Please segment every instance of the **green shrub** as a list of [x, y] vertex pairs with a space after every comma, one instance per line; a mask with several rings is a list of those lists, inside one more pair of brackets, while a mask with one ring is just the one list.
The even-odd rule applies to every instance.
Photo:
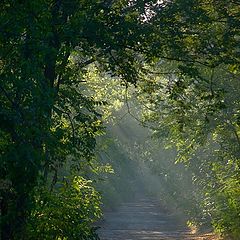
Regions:
[[39, 191], [38, 197], [36, 197], [36, 206], [28, 222], [26, 239], [63, 240], [71, 239], [72, 240], [90, 240], [99, 239], [92, 224], [101, 216], [100, 201], [100, 196], [91, 185], [91, 181], [85, 179], [81, 177], [75, 177], [72, 179], [67, 181], [58, 188], [51, 192], [44, 190]]

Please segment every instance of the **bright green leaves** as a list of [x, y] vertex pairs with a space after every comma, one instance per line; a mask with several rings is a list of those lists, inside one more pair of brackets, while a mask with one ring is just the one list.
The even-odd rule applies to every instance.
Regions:
[[75, 240], [84, 239], [98, 239], [96, 234], [92, 225], [101, 216], [100, 203], [100, 197], [93, 187], [91, 181], [90, 181], [78, 176], [66, 180], [62, 183], [52, 192], [48, 192], [48, 190], [43, 189], [37, 192], [36, 197], [35, 195], [36, 206], [30, 217], [27, 227], [26, 238], [29, 239], [53, 239], [57, 240], [64, 239], [77, 239]]

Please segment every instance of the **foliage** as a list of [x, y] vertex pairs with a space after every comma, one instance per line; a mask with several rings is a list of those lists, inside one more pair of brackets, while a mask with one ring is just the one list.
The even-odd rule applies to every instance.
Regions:
[[[211, 222], [217, 231], [224, 235], [228, 235], [235, 239], [239, 237], [239, 163], [239, 136], [240, 132], [239, 117], [239, 50], [237, 46], [239, 42], [239, 4], [235, 1], [191, 1], [178, 0], [167, 2], [165, 6], [151, 18], [153, 29], [151, 33], [151, 40], [149, 44], [149, 57], [158, 55], [152, 65], [146, 64], [145, 68], [147, 73], [145, 78], [138, 82], [138, 88], [135, 94], [142, 108], [144, 124], [151, 127], [155, 137], [162, 139], [167, 147], [173, 147], [177, 149], [178, 155], [175, 160], [177, 164], [185, 165], [185, 170], [177, 172], [165, 180], [174, 190], [169, 197], [185, 199], [186, 205], [182, 205], [182, 201], [178, 201], [178, 206], [188, 212], [190, 220], [200, 225]], [[164, 167], [164, 163], [158, 163], [156, 159], [152, 165], [154, 170], [159, 169], [159, 174], [171, 172], [171, 168], [175, 169], [174, 164], [167, 160], [171, 167]], [[184, 174], [193, 185], [192, 194], [180, 189], [179, 182], [184, 183]]]
[[92, 64], [88, 68], [82, 78], [86, 81], [85, 84], [85, 89], [83, 89], [84, 94], [91, 97], [98, 105], [97, 109], [102, 115], [102, 119], [104, 123], [108, 123], [115, 122], [117, 113], [122, 110], [125, 100], [125, 92], [126, 86], [120, 84], [121, 80], [117, 77], [110, 76], [109, 74], [101, 72], [101, 71], [97, 66]]
[[[136, 94], [143, 107], [143, 117], [146, 122], [153, 129], [155, 137], [164, 139], [167, 148], [173, 146], [179, 151], [175, 161], [186, 165], [187, 172], [192, 175], [192, 183], [196, 187], [192, 195], [196, 199], [187, 198], [191, 202], [200, 205], [200, 216], [190, 212], [189, 217], [195, 222], [201, 225], [206, 220], [212, 223], [216, 231], [229, 235], [236, 239], [239, 235], [239, 165], [239, 136], [240, 132], [239, 117], [239, 90], [238, 51], [235, 46], [239, 32], [239, 25], [235, 24], [239, 21], [239, 15], [235, 13], [240, 6], [230, 1], [228, 7], [225, 3], [218, 1], [222, 8], [209, 1], [202, 1], [197, 4], [198, 1], [192, 1], [188, 9], [184, 8], [186, 1], [175, 1], [165, 12], [174, 18], [172, 41], [163, 45], [174, 51], [172, 56], [167, 57], [153, 67], [147, 67], [151, 71], [148, 75], [149, 80], [139, 82], [139, 90]], [[181, 178], [175, 174], [168, 182], [173, 181], [172, 186], [177, 185]], [[191, 209], [191, 203], [184, 210]], [[161, 24], [159, 18], [155, 19]], [[232, 56], [237, 56], [233, 60]], [[199, 209], [195, 205], [194, 209]], [[178, 194], [182, 197], [183, 193]]]
[[[104, 132], [100, 112], [109, 114], [112, 110], [106, 107], [109, 86], [103, 84], [112, 76], [128, 89], [130, 83], [137, 85], [136, 95], [143, 109], [145, 122], [155, 130], [155, 136], [166, 137], [168, 145], [175, 145], [178, 151], [178, 161], [188, 166], [194, 184], [200, 192], [197, 198], [203, 214], [208, 215], [214, 226], [221, 232], [230, 234], [236, 238], [239, 234], [239, 192], [235, 191], [239, 185], [239, 136], [240, 132], [239, 117], [239, 28], [240, 22], [238, 1], [206, 0], [138, 1], [121, 0], [117, 1], [53, 0], [20, 1], [4, 0], [0, 4], [0, 104], [0, 149], [1, 233], [3, 239], [20, 239], [24, 234], [26, 221], [34, 211], [35, 190], [43, 184], [51, 196], [49, 200], [55, 202], [54, 192], [58, 181], [65, 175], [78, 174], [86, 176], [95, 168], [96, 160], [95, 156], [96, 138]], [[93, 85], [101, 101], [90, 91], [86, 89]], [[123, 89], [114, 86], [115, 94], [119, 92], [125, 95]], [[101, 88], [96, 87], [99, 81], [105, 90], [101, 93]], [[93, 80], [88, 86], [83, 82]], [[121, 105], [123, 98], [115, 103]]]
[[24, 234], [24, 226], [33, 206], [32, 200], [35, 188], [42, 185], [48, 186], [49, 190], [53, 190], [61, 175], [64, 167], [68, 166], [67, 176], [72, 171], [79, 174], [87, 175], [94, 161], [94, 150], [96, 143], [95, 137], [101, 135], [103, 131], [101, 117], [96, 110], [97, 103], [89, 96], [83, 95], [83, 76], [89, 63], [97, 62], [102, 72], [110, 72], [123, 80], [135, 82], [138, 74], [136, 70], [139, 66], [136, 56], [132, 54], [131, 46], [135, 46], [136, 41], [144, 37], [140, 20], [135, 16], [144, 13], [145, 8], [135, 4], [127, 6], [127, 1], [89, 1], [79, 0], [69, 1], [65, 0], [61, 1], [56, 0], [18, 1], [5, 0], [0, 3], [1, 12], [0, 17], [0, 108], [1, 164], [0, 168], [1, 190], [1, 233], [3, 239], [20, 239]]
[[91, 185], [91, 181], [85, 179], [81, 177], [75, 177], [71, 180], [65, 179], [64, 183], [53, 191], [51, 192], [43, 188], [35, 197], [36, 205], [32, 212], [27, 226], [26, 239], [93, 239], [98, 239], [97, 235], [92, 224], [101, 216], [100, 203], [100, 196]]
[[[152, 78], [152, 82], [144, 82], [139, 84], [141, 89], [137, 96], [142, 103], [144, 118], [153, 129], [155, 137], [161, 138], [165, 142], [165, 146], [169, 148], [173, 146], [177, 148], [178, 154], [175, 160], [179, 164], [184, 164], [187, 172], [182, 170], [180, 176], [176, 173], [171, 177], [167, 181], [173, 189], [178, 188], [180, 182], [184, 183], [181, 175], [191, 175], [189, 179], [195, 187], [192, 188], [192, 194], [185, 195], [186, 190], [173, 192], [172, 197], [178, 193], [179, 198], [183, 199], [187, 196], [186, 201], [187, 205], [185, 207], [181, 206], [181, 202], [178, 203], [189, 215], [192, 221], [201, 225], [207, 222], [211, 222], [217, 231], [223, 234], [229, 234], [237, 239], [239, 232], [239, 145], [239, 126], [237, 118], [239, 109], [239, 95], [238, 80], [236, 76], [230, 75], [227, 71], [227, 66], [222, 65], [221, 68], [215, 68], [214, 73], [207, 68], [198, 66], [198, 75], [193, 77], [186, 75], [180, 74], [175, 74], [169, 78], [164, 78], [158, 77]], [[174, 72], [178, 71], [178, 63], [175, 63]], [[175, 168], [173, 164], [167, 171]], [[190, 209], [198, 210], [198, 214]], [[154, 170], [158, 164], [156, 163], [153, 166]], [[161, 165], [159, 169], [161, 172]]]

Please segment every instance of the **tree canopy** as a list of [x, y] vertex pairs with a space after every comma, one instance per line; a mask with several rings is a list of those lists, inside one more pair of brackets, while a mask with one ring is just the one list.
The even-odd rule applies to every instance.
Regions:
[[[128, 90], [131, 84], [136, 87], [133, 94], [142, 107], [143, 121], [153, 129], [155, 136], [167, 139], [169, 144], [176, 146], [179, 154], [177, 161], [182, 162], [190, 168], [203, 197], [201, 201], [205, 204], [201, 211], [209, 214], [215, 228], [236, 238], [239, 234], [239, 161], [240, 139], [239, 81], [240, 61], [239, 52], [240, 30], [240, 6], [237, 0], [224, 0], [174, 0], [158, 1], [104, 0], [47, 0], [23, 1], [2, 0], [0, 4], [0, 149], [1, 153], [0, 178], [1, 231], [2, 239], [50, 239], [78, 239], [98, 239], [92, 226], [93, 219], [100, 215], [99, 208], [100, 200], [89, 179], [89, 175], [98, 170], [95, 151], [98, 137], [104, 133], [103, 108], [111, 98], [111, 87], [106, 91], [107, 99], [95, 98], [86, 89], [99, 84], [95, 78], [104, 79], [101, 83], [102, 87], [110, 78], [115, 79]], [[62, 226], [56, 231], [60, 223], [58, 211], [51, 215], [52, 209], [68, 202], [63, 213], [68, 219], [68, 208], [76, 207], [75, 212], [71, 212], [70, 219], [80, 217], [85, 224], [79, 224], [75, 233]], [[85, 208], [74, 206], [74, 201], [79, 201]], [[56, 221], [54, 225], [48, 225], [48, 221]], [[32, 229], [38, 227], [35, 236]], [[50, 217], [43, 219], [41, 214]], [[120, 89], [120, 95], [126, 94]]]

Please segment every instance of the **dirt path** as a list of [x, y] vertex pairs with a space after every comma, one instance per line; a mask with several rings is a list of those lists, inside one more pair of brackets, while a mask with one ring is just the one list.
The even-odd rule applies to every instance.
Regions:
[[214, 238], [208, 234], [200, 236], [193, 235], [187, 227], [181, 222], [176, 220], [176, 217], [165, 212], [166, 211], [161, 211], [159, 204], [156, 200], [147, 198], [142, 198], [137, 201], [123, 204], [117, 211], [113, 212], [105, 212], [104, 216], [104, 220], [100, 224], [99, 235], [101, 240], [184, 240], [182, 239], [191, 240], [213, 240]]

